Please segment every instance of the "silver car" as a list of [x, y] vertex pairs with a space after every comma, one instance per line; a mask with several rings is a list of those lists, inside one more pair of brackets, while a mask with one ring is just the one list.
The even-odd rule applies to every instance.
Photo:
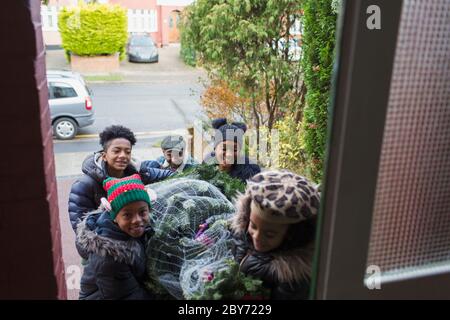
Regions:
[[79, 74], [68, 71], [47, 71], [47, 77], [49, 97], [49, 104], [53, 129], [56, 138], [64, 140], [73, 139], [76, 135], [79, 128], [88, 126], [94, 124], [94, 113], [90, 90], [86, 85], [83, 78]]

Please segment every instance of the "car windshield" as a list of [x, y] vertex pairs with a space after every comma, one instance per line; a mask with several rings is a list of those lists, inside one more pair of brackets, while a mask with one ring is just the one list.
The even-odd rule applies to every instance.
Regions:
[[131, 45], [134, 46], [154, 46], [152, 39], [147, 37], [135, 37], [131, 39]]

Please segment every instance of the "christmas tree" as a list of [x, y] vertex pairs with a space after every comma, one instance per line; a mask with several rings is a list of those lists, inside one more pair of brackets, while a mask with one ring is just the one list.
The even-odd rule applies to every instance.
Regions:
[[216, 271], [216, 273], [211, 272], [205, 275], [205, 284], [203, 290], [195, 293], [191, 296], [186, 298], [197, 300], [228, 300], [251, 299], [267, 299], [269, 296], [269, 290], [264, 287], [262, 281], [246, 275], [239, 271], [239, 266], [234, 260], [227, 260], [226, 262], [227, 266], [221, 270]]
[[210, 164], [203, 164], [194, 167], [181, 173], [176, 174], [171, 178], [185, 178], [201, 180], [206, 181], [217, 187], [227, 198], [227, 199], [232, 200], [239, 192], [243, 193], [245, 190], [245, 184], [240, 180], [236, 178], [231, 177], [228, 173], [220, 171], [217, 165]]

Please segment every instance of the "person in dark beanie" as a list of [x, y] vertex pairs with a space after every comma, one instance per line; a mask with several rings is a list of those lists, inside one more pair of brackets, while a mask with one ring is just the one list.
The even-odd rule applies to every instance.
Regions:
[[284, 170], [282, 171], [267, 171], [256, 175], [248, 181], [246, 192], [238, 198], [236, 214], [232, 218], [231, 228], [234, 241], [233, 252], [235, 259], [240, 265], [240, 269], [244, 274], [253, 276], [262, 280], [264, 286], [270, 289], [270, 299], [307, 299], [309, 294], [316, 225], [316, 219], [319, 208], [320, 195], [315, 185], [302, 176]]
[[214, 143], [214, 151], [204, 159], [204, 163], [209, 164], [214, 164], [218, 165], [220, 170], [228, 173], [231, 177], [240, 179], [244, 184], [250, 178], [261, 171], [260, 167], [254, 163], [246, 156], [242, 154], [244, 146], [244, 135], [248, 127], [244, 123], [234, 122], [229, 124], [225, 118], [220, 118], [212, 121], [212, 126], [215, 130]]
[[155, 160], [144, 161], [141, 165], [151, 168], [156, 168], [170, 170], [178, 173], [190, 169], [199, 164], [187, 154], [186, 156], [186, 144], [184, 138], [180, 135], [176, 135], [174, 136], [167, 136], [163, 139], [161, 143], [161, 147], [163, 155]]
[[142, 166], [137, 159], [131, 157], [132, 147], [136, 144], [136, 139], [132, 131], [125, 127], [118, 125], [114, 125], [104, 129], [100, 134], [100, 143], [102, 150], [88, 156], [84, 161], [82, 165], [83, 176], [73, 183], [69, 197], [69, 205], [68, 205], [70, 220], [74, 232], [77, 224], [84, 218], [87, 212], [98, 209], [101, 203], [101, 198], [106, 196], [106, 194], [102, 187], [102, 182], [109, 177], [121, 178], [139, 173], [145, 185], [165, 179], [174, 173], [169, 170], [164, 170]]
[[88, 260], [81, 281], [80, 300], [127, 299], [137, 300], [152, 299], [151, 295], [144, 287], [146, 264], [146, 257], [144, 245], [152, 233], [149, 223], [150, 219], [151, 200], [138, 174], [120, 179], [112, 178], [106, 179], [103, 184], [104, 188], [107, 192], [107, 200], [111, 211], [95, 211], [89, 214], [86, 219], [79, 223], [77, 230], [77, 244], [84, 258]]

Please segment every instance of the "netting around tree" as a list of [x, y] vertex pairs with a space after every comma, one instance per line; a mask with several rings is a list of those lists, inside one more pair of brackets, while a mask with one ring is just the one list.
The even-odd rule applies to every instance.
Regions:
[[180, 285], [185, 299], [199, 299], [203, 297], [205, 292], [205, 285], [219, 272], [229, 268], [229, 262], [234, 260], [231, 250], [232, 240], [227, 226], [227, 222], [231, 214], [221, 214], [210, 218], [203, 226], [207, 229], [199, 235], [201, 231], [197, 234], [195, 239], [186, 240], [185, 247], [190, 254], [186, 256], [185, 260], [180, 271]]
[[147, 271], [150, 279], [148, 285], [152, 291], [161, 294], [167, 292], [176, 299], [192, 298], [202, 293], [204, 282], [202, 278], [205, 271], [215, 271], [226, 267], [226, 261], [232, 258], [230, 247], [230, 234], [226, 224], [228, 220], [234, 212], [234, 208], [231, 202], [220, 192], [218, 188], [207, 182], [193, 179], [180, 178], [149, 185], [157, 194], [157, 200], [153, 202], [151, 223], [154, 230], [154, 234], [147, 243]]
[[177, 178], [184, 178], [207, 181], [208, 182], [215, 186], [230, 200], [236, 197], [239, 192], [243, 193], [245, 190], [245, 185], [240, 179], [231, 177], [228, 173], [221, 171], [217, 165], [211, 164], [201, 164], [194, 167], [181, 173], [178, 173], [172, 177]]

